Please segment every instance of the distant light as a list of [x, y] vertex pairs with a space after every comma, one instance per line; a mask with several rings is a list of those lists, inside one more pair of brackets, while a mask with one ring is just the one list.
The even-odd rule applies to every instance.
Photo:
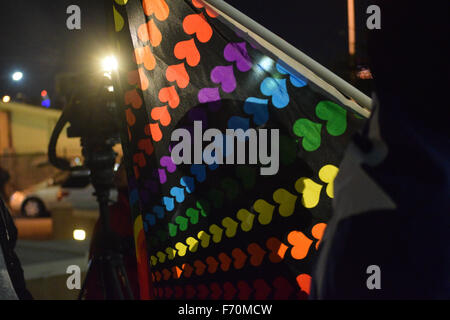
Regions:
[[364, 80], [371, 79], [373, 79], [370, 69], [366, 69], [365, 67], [365, 69], [361, 69], [361, 70], [357, 72], [357, 77]]
[[117, 171], [119, 169], [120, 165], [119, 163], [115, 163], [114, 167], [114, 171]]
[[102, 67], [103, 71], [110, 72], [114, 70], [117, 70], [118, 64], [118, 63], [115, 57], [113, 56], [108, 56], [104, 58], [102, 62]]
[[73, 237], [75, 240], [82, 241], [86, 239], [86, 234], [85, 230], [81, 229], [75, 229], [73, 232]]
[[114, 92], [114, 87], [112, 86], [108, 86], [107, 89], [109, 92]]
[[81, 161], [79, 157], [77, 157], [74, 159], [74, 163], [77, 165], [81, 165]]
[[23, 73], [19, 71], [17, 71], [12, 74], [12, 79], [15, 81], [20, 81], [23, 77]]
[[47, 108], [49, 108], [51, 104], [51, 103], [50, 99], [46, 98], [48, 99], [44, 99], [41, 103], [41, 105]]
[[6, 95], [2, 98], [3, 103], [7, 103], [10, 102], [11, 99], [10, 96]]
[[42, 90], [41, 92], [41, 96], [44, 97], [46, 97], [48, 94], [46, 90]]

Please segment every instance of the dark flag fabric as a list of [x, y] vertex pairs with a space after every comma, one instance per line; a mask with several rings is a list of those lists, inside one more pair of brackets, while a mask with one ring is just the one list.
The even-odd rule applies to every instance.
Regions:
[[[333, 184], [343, 153], [353, 134], [361, 128], [365, 120], [345, 106], [345, 98], [335, 90], [326, 90], [316, 76], [305, 68], [302, 73], [230, 23], [199, 0], [114, 0], [113, 6], [123, 99], [120, 111], [126, 124], [121, 137], [127, 169], [142, 298], [172, 299], [306, 299], [309, 295], [312, 266], [324, 231], [332, 214]], [[233, 148], [227, 144], [230, 134], [227, 129], [246, 132], [248, 136], [237, 136]], [[238, 145], [244, 145], [246, 153], [240, 153]], [[173, 157], [174, 153], [183, 159], [181, 163]], [[227, 163], [234, 155], [236, 161]]]

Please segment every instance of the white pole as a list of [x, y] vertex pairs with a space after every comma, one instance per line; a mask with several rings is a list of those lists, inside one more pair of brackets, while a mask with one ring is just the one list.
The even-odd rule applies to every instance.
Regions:
[[288, 55], [302, 64], [323, 79], [331, 84], [337, 89], [346, 95], [352, 98], [363, 107], [369, 110], [371, 109], [372, 100], [366, 95], [350, 84], [320, 64], [272, 32], [222, 0], [203, 0], [206, 5], [210, 5], [212, 9], [216, 8], [233, 19], [277, 48], [283, 51]]

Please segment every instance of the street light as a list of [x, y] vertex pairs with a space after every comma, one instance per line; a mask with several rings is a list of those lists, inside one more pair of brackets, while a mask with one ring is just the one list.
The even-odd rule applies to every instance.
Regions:
[[106, 72], [111, 72], [117, 70], [118, 64], [117, 59], [113, 56], [106, 56], [102, 61], [102, 70]]
[[2, 98], [3, 103], [7, 103], [10, 102], [11, 99], [10, 96], [6, 95]]
[[20, 81], [23, 77], [23, 73], [19, 71], [17, 71], [13, 73], [12, 76], [12, 80], [15, 81]]

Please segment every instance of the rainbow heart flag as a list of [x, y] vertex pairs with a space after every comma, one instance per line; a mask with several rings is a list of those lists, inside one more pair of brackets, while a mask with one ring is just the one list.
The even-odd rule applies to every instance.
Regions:
[[[307, 299], [310, 288], [311, 273], [323, 233], [332, 214], [333, 182], [345, 149], [353, 134], [363, 126], [365, 119], [350, 111], [345, 97], [306, 68], [284, 58], [265, 44], [234, 25], [222, 14], [198, 0], [114, 0], [113, 5], [117, 48], [121, 63], [120, 75], [123, 94], [120, 109], [124, 124], [122, 142], [127, 168], [142, 298], [173, 299]], [[230, 147], [230, 132], [248, 133], [238, 136]], [[239, 153], [238, 146], [244, 146], [246, 152]]]

